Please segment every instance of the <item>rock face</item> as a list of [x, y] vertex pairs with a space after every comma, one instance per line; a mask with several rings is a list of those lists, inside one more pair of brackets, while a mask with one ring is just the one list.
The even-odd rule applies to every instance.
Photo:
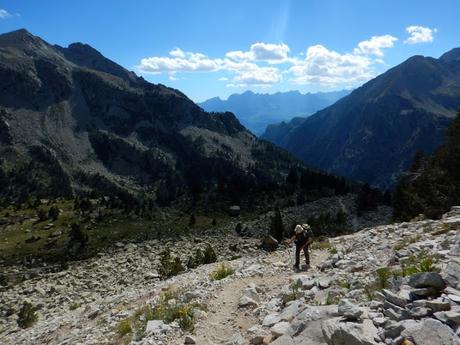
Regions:
[[[106, 58], [93, 48], [79, 42], [66, 48], [53, 46], [23, 29], [0, 35], [0, 127], [1, 183], [10, 185], [8, 196], [13, 199], [19, 195], [37, 193], [43, 197], [68, 196], [83, 189], [90, 190], [97, 188], [97, 193], [122, 193], [155, 192], [165, 204], [184, 188], [188, 189], [192, 184], [214, 182], [225, 176], [253, 176], [251, 165], [261, 165], [264, 176], [275, 176], [279, 173], [268, 166], [262, 167], [278, 150], [270, 144], [260, 141], [240, 124], [232, 113], [206, 113], [178, 90], [150, 83]], [[278, 158], [277, 169], [286, 173], [293, 159], [282, 153]], [[40, 173], [44, 178], [36, 180]], [[15, 179], [24, 181], [16, 184]], [[234, 163], [237, 156], [238, 164]]]
[[[460, 59], [446, 59], [448, 53], [437, 59], [420, 56], [415, 56], [368, 82], [334, 104], [316, 113], [291, 130], [277, 143], [308, 164], [336, 174], [367, 182], [384, 188], [392, 186], [403, 171], [407, 170], [416, 151], [430, 153], [442, 142], [445, 130], [460, 108]], [[458, 51], [453, 50], [450, 55], [458, 55]]]

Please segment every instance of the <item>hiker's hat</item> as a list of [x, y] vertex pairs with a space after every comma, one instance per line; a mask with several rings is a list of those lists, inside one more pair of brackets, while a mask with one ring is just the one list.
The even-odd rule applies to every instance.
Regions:
[[302, 226], [300, 225], [296, 225], [295, 229], [295, 233], [298, 234], [302, 233], [304, 230]]
[[305, 230], [309, 230], [312, 228], [307, 224], [302, 224], [301, 227]]

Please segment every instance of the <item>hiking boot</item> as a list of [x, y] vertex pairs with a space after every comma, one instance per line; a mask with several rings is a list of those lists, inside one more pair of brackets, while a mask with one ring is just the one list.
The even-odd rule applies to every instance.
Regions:
[[297, 270], [301, 270], [300, 269], [299, 265], [293, 265], [293, 269], [299, 271]]

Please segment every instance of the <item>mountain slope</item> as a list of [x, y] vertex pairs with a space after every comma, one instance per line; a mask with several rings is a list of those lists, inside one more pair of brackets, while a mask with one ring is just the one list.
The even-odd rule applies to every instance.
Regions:
[[384, 188], [391, 188], [403, 171], [407, 170], [416, 151], [432, 152], [442, 142], [444, 131], [460, 107], [460, 52], [457, 48], [438, 59], [419, 56], [415, 56], [365, 84], [334, 104], [310, 117], [290, 132], [280, 144], [308, 164], [341, 175], [366, 182]]
[[300, 164], [284, 152], [265, 142], [260, 141], [243, 127], [232, 113], [206, 113], [179, 91], [160, 85], [151, 84], [106, 58], [90, 46], [78, 43], [65, 48], [53, 46], [24, 30], [0, 35], [0, 179], [3, 183], [0, 196], [8, 200], [26, 200], [32, 196], [47, 197], [66, 196], [92, 192], [123, 195], [145, 195], [168, 201], [189, 190], [202, 191], [220, 185], [235, 188], [241, 186], [258, 188], [284, 178], [290, 167]]
[[394, 203], [395, 205], [395, 218], [403, 220], [408, 220], [420, 214], [424, 214], [429, 217], [435, 218], [439, 217], [453, 206], [460, 204], [460, 116], [459, 114], [447, 130], [445, 143], [438, 148], [429, 159], [425, 159], [419, 156], [419, 159], [414, 160], [411, 171], [402, 178], [396, 190]]
[[247, 91], [241, 94], [232, 94], [226, 101], [216, 97], [208, 100], [199, 104], [205, 111], [229, 111], [234, 113], [242, 123], [245, 126], [254, 133], [258, 135], [262, 134], [267, 125], [292, 119], [294, 117], [306, 117], [323, 108], [334, 103], [336, 101], [349, 93], [346, 89], [341, 91], [313, 93], [302, 94], [298, 91], [284, 92], [278, 92], [274, 94], [258, 94], [251, 91]]

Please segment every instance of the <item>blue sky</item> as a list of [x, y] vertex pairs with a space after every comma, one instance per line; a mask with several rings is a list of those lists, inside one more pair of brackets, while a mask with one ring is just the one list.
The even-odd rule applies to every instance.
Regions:
[[248, 90], [271, 93], [279, 91], [298, 90], [302, 92], [324, 91], [355, 87], [411, 56], [418, 54], [437, 57], [452, 48], [460, 46], [460, 34], [459, 25], [460, 1], [394, 0], [349, 0], [284, 0], [186, 0], [144, 1], [90, 0], [68, 1], [0, 0], [0, 33], [24, 28], [52, 43], [65, 46], [76, 41], [90, 44], [106, 56], [151, 81], [180, 89], [196, 102], [215, 96], [226, 98], [229, 94]]

